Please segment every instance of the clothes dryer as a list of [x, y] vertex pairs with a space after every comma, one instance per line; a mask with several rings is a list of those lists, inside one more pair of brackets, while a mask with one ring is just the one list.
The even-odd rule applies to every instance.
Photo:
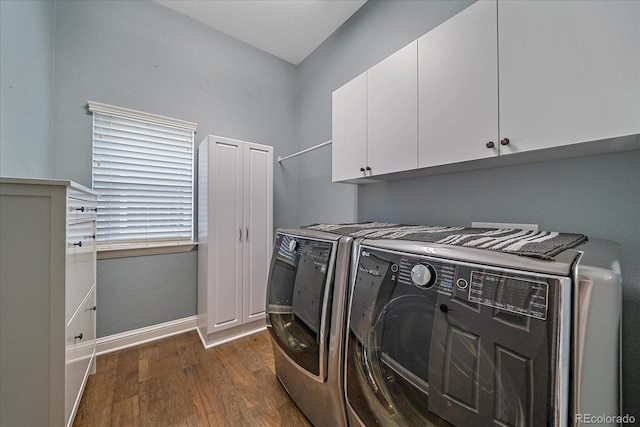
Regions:
[[355, 426], [483, 426], [498, 425], [521, 426], [552, 426], [581, 425], [584, 414], [601, 414], [614, 423], [620, 413], [620, 352], [621, 284], [617, 245], [610, 241], [591, 240], [543, 259], [473, 248], [404, 240], [358, 239], [354, 244], [354, 269], [346, 335], [345, 392], [349, 425]]

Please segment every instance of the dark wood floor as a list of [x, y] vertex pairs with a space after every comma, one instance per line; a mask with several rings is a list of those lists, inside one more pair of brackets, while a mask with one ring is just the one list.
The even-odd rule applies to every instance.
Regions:
[[97, 373], [90, 376], [74, 422], [74, 427], [89, 426], [234, 426], [311, 426], [288, 396], [276, 378], [270, 338], [265, 331], [207, 350], [203, 348], [196, 331], [187, 333], [97, 357]]

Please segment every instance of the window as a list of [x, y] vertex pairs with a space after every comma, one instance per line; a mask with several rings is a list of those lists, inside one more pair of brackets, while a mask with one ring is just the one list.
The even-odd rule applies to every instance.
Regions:
[[193, 242], [194, 206], [194, 134], [197, 124], [89, 101], [89, 110], [93, 112], [93, 146], [92, 185], [98, 196], [97, 239], [98, 249], [111, 249], [171, 245]]

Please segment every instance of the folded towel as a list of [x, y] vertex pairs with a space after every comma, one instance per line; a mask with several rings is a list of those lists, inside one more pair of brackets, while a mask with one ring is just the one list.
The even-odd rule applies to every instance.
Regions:
[[586, 241], [587, 237], [581, 234], [526, 230], [505, 228], [481, 228], [411, 225], [375, 222], [339, 224], [315, 224], [302, 227], [308, 229], [328, 232], [340, 235], [346, 235], [356, 238], [361, 237], [371, 239], [396, 239], [477, 248], [497, 251], [548, 260], [563, 251], [576, 246]]

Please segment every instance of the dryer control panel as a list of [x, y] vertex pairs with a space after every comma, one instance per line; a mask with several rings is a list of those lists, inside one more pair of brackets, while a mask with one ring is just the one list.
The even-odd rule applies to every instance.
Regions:
[[462, 298], [470, 302], [492, 307], [520, 315], [546, 320], [549, 306], [549, 284], [546, 279], [535, 276], [508, 272], [466, 263], [400, 253], [387, 253], [388, 265], [381, 269], [380, 257], [374, 251], [364, 248], [360, 252], [361, 265], [368, 263], [361, 261], [374, 256], [376, 266], [368, 273], [382, 276], [387, 275], [387, 279], [400, 285], [415, 287], [424, 290], [430, 290], [451, 297]]

